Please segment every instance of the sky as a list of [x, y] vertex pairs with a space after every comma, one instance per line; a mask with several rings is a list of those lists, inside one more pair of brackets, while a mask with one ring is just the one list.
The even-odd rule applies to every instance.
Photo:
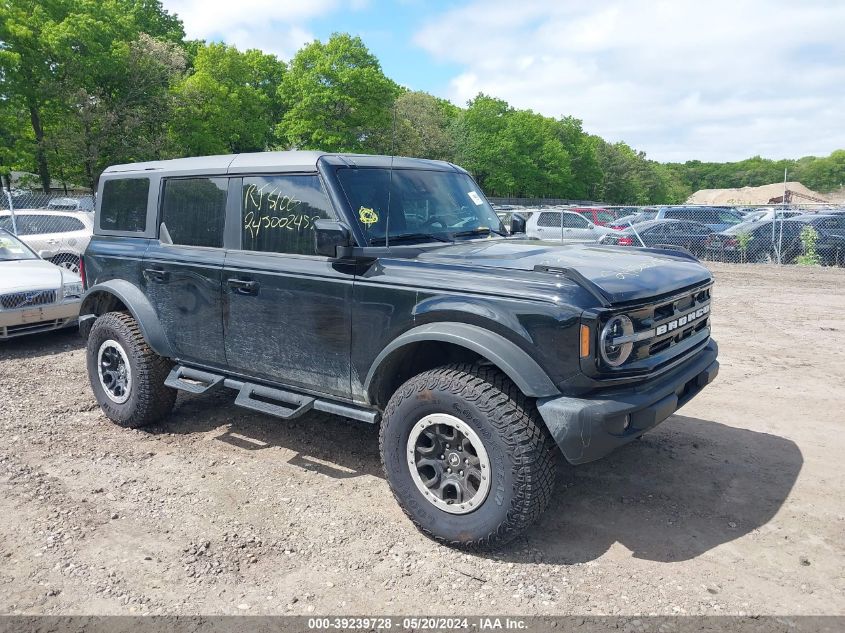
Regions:
[[424, 90], [462, 106], [480, 92], [506, 100], [511, 105], [555, 117], [571, 115], [583, 120], [585, 130], [612, 142], [623, 141], [659, 161], [731, 161], [759, 155], [769, 158], [795, 158], [807, 155], [826, 155], [845, 146], [845, 0], [615, 0], [518, 0], [304, 0], [163, 0], [164, 7], [182, 18], [188, 37], [227, 42], [241, 49], [258, 48], [287, 60], [307, 42], [344, 31], [361, 37], [391, 79], [413, 90]]

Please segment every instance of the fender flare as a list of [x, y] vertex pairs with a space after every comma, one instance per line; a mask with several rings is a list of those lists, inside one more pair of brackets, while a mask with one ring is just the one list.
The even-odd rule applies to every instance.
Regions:
[[155, 353], [164, 357], [173, 357], [173, 351], [167, 338], [165, 332], [151, 303], [145, 294], [136, 286], [125, 280], [115, 279], [93, 285], [87, 290], [83, 297], [80, 312], [80, 323], [91, 322], [98, 316], [94, 311], [97, 295], [104, 293], [116, 297], [128, 310], [137, 323], [145, 340]]
[[365, 393], [369, 393], [373, 382], [379, 370], [393, 353], [408, 345], [419, 342], [438, 341], [454, 344], [472, 351], [489, 361], [505, 373], [526, 396], [538, 398], [559, 395], [559, 391], [546, 373], [531, 356], [515, 344], [502, 336], [479, 326], [455, 322], [440, 322], [422, 325], [412, 328], [391, 341], [379, 354], [373, 362], [366, 377], [364, 385]]

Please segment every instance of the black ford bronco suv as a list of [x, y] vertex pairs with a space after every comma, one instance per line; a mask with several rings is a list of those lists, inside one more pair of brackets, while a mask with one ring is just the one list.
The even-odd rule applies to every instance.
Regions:
[[104, 414], [123, 427], [140, 427], [158, 422], [172, 410], [178, 389], [198, 394], [228, 388], [237, 405], [289, 420], [314, 409], [381, 426], [380, 447], [386, 477], [399, 504], [421, 531], [442, 542], [472, 548], [503, 543], [527, 527], [549, 504], [557, 455], [575, 464], [591, 461], [636, 438], [672, 414], [716, 377], [717, 345], [710, 337], [711, 274], [691, 256], [676, 252], [591, 245], [556, 245], [524, 238], [524, 219], [515, 217], [509, 234], [467, 171], [448, 163], [418, 159], [298, 152], [267, 152], [113, 166], [102, 175], [97, 196], [95, 234], [83, 258], [86, 291], [80, 314], [91, 386]]

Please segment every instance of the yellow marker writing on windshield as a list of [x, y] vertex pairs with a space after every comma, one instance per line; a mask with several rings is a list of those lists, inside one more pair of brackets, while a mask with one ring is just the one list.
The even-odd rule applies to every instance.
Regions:
[[377, 213], [371, 208], [361, 206], [359, 210], [359, 218], [362, 224], [364, 224], [369, 227], [371, 225], [377, 223], [379, 219]]

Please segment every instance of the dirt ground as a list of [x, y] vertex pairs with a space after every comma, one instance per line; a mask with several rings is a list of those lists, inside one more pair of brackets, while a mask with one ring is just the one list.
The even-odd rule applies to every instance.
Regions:
[[135, 432], [115, 427], [99, 412], [88, 387], [82, 344], [74, 332], [32, 337], [0, 345], [0, 613], [24, 614], [482, 614], [845, 614], [845, 270], [715, 265], [714, 335], [720, 343], [722, 368], [716, 383], [650, 434], [597, 463], [561, 468], [552, 505], [539, 523], [504, 551], [472, 556], [436, 545], [418, 533], [394, 503], [380, 468], [375, 427], [320, 415], [285, 423], [233, 407], [229, 396], [180, 397], [174, 415], [161, 427]]

